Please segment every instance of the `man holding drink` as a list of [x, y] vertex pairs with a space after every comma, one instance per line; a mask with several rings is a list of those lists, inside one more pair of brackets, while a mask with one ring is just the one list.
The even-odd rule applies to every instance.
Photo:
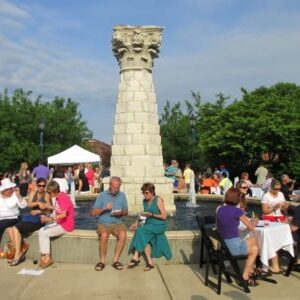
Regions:
[[120, 187], [122, 182], [120, 178], [116, 176], [110, 178], [108, 190], [102, 192], [96, 200], [90, 214], [94, 217], [99, 216], [97, 232], [99, 236], [99, 248], [100, 262], [96, 264], [95, 269], [97, 271], [102, 271], [105, 267], [105, 259], [108, 245], [108, 241], [110, 234], [114, 235], [117, 239], [117, 243], [112, 266], [117, 270], [123, 270], [123, 265], [119, 261], [122, 252], [126, 241], [126, 228], [123, 222], [123, 216], [128, 215], [128, 206], [126, 196], [123, 192], [120, 191]]

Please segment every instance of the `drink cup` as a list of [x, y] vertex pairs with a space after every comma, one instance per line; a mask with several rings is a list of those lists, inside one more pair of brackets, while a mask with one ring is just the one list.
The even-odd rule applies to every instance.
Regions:
[[264, 225], [265, 227], [269, 226], [270, 222], [269, 220], [265, 219], [264, 221]]

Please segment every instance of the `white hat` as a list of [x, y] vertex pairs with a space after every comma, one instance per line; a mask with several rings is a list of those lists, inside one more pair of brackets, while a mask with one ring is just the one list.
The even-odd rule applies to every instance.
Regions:
[[16, 186], [16, 184], [12, 182], [11, 181], [9, 178], [5, 178], [1, 180], [0, 192], [4, 191], [4, 190], [12, 188]]

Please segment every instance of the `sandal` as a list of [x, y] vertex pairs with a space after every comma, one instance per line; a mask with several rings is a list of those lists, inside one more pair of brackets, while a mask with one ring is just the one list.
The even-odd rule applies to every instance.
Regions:
[[16, 266], [25, 261], [25, 257], [26, 256], [22, 255], [17, 259], [13, 259], [10, 264], [10, 266]]
[[144, 271], [149, 271], [154, 268], [155, 268], [155, 266], [148, 263], [147, 262], [146, 268], [145, 266]]
[[131, 259], [129, 264], [128, 266], [129, 270], [131, 268], [133, 268], [139, 265], [140, 261], [140, 260]]
[[105, 268], [105, 264], [100, 262], [96, 264], [95, 269], [97, 271], [101, 271]]
[[114, 268], [119, 271], [123, 270], [123, 264], [118, 261], [117, 261], [113, 263], [112, 266]]
[[[258, 286], [259, 284], [253, 277], [249, 277], [249, 279], [243, 279], [243, 283], [249, 286], [254, 287]], [[238, 284], [241, 285], [242, 285], [242, 283]]]
[[50, 257], [48, 261], [49, 262], [42, 262], [40, 263], [40, 267], [43, 268], [43, 269], [48, 267], [54, 263], [53, 259]]

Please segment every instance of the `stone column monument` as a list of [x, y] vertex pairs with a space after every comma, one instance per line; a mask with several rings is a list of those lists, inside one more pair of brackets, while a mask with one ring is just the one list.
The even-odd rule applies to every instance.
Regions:
[[140, 189], [143, 183], [148, 182], [154, 183], [156, 187], [156, 193], [163, 198], [168, 213], [175, 212], [174, 198], [172, 193], [173, 187], [171, 180], [163, 176], [163, 163], [160, 131], [158, 122], [158, 118], [156, 98], [152, 76], [153, 59], [158, 57], [160, 49], [163, 28], [154, 26], [115, 26], [112, 41], [112, 46], [113, 52], [120, 66], [120, 80], [115, 119], [111, 163], [111, 176], [120, 176], [123, 181], [122, 189], [126, 193], [128, 200], [130, 213], [133, 214], [143, 210], [142, 203], [143, 196]]

